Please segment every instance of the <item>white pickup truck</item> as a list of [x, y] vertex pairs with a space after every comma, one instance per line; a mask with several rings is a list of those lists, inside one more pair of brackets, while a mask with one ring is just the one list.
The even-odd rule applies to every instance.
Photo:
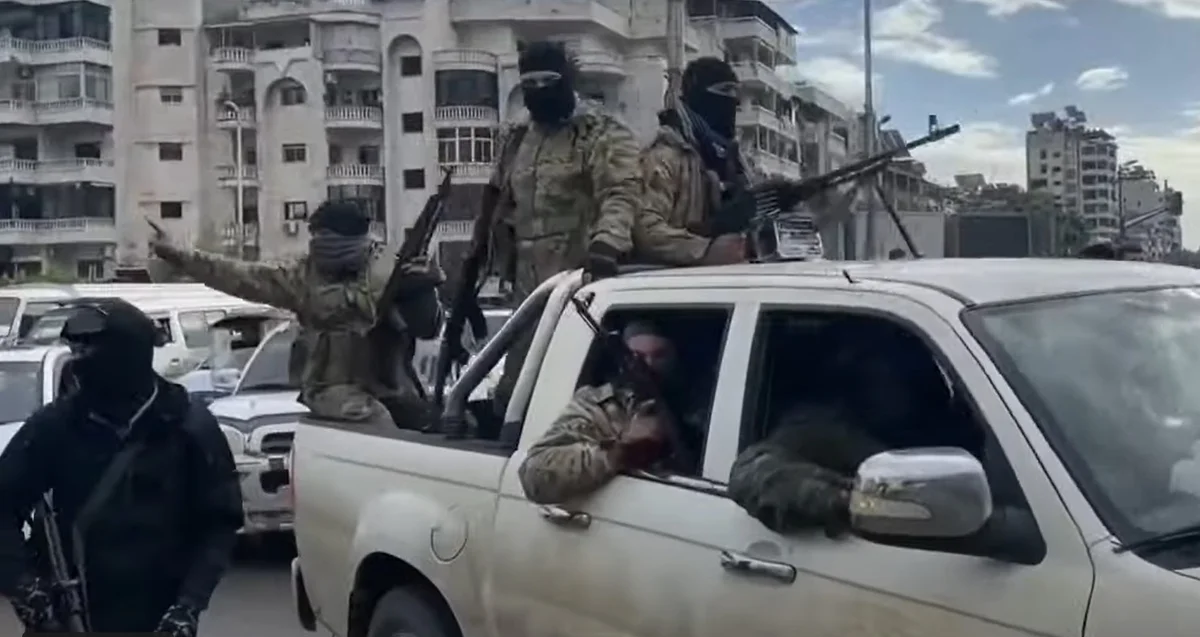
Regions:
[[[560, 274], [537, 290], [467, 369], [448, 401], [448, 417], [461, 415], [466, 396], [525, 327], [536, 331], [498, 440], [455, 439], [412, 431], [364, 430], [315, 419], [301, 420], [292, 462], [298, 556], [292, 568], [299, 622], [310, 631], [321, 625], [340, 637], [477, 637], [820, 635], [1192, 637], [1200, 612], [1200, 395], [1200, 271], [1169, 266], [1108, 261], [976, 259], [849, 263], [788, 263], [649, 271], [627, 274], [579, 289], [578, 273]], [[853, 534], [836, 540], [821, 534], [781, 535], [766, 529], [725, 495], [730, 469], [741, 449], [765, 436], [783, 407], [808, 400], [806, 379], [820, 377], [840, 343], [885, 324], [916, 336], [942, 371], [962, 418], [952, 423], [979, 430], [980, 450], [935, 448], [888, 451], [862, 463], [850, 501]], [[598, 382], [594, 338], [568, 299], [577, 293], [606, 327], [647, 317], [668, 328], [688, 369], [712, 396], [702, 466], [697, 475], [623, 474], [591, 496], [553, 506], [537, 506], [526, 498], [517, 472], [528, 450], [558, 416], [578, 385]]]

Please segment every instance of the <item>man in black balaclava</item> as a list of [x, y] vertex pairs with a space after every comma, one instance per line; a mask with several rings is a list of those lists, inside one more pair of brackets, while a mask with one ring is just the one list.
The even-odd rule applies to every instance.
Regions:
[[576, 67], [562, 46], [549, 42], [536, 42], [529, 45], [518, 58], [518, 66], [524, 102], [532, 121], [542, 125], [555, 126], [564, 124], [575, 111], [577, 105], [575, 91]]
[[633, 232], [636, 260], [673, 265], [715, 265], [741, 262], [747, 259], [742, 234], [730, 233], [714, 237], [716, 220], [746, 216], [753, 213], [754, 199], [749, 195], [747, 178], [737, 145], [735, 121], [739, 100], [739, 86], [736, 75], [728, 64], [716, 58], [706, 57], [692, 61], [683, 72], [680, 105], [660, 112], [660, 130], [642, 155], [643, 198]]
[[[512, 281], [514, 302], [520, 303], [544, 281], [561, 272], [581, 267], [590, 281], [613, 276], [632, 247], [631, 228], [639, 207], [640, 182], [639, 145], [630, 129], [612, 115], [593, 108], [581, 108], [575, 97], [576, 65], [562, 44], [544, 41], [530, 43], [519, 55], [520, 86], [531, 121], [513, 124], [499, 135], [497, 160], [483, 205], [492, 207], [494, 227], [477, 231], [476, 236], [490, 236], [497, 246], [504, 244], [514, 246], [507, 254], [497, 254], [501, 279]], [[505, 372], [496, 391], [498, 410], [506, 403], [528, 346], [528, 335], [516, 343], [506, 358]]]
[[[62, 337], [71, 346], [70, 372], [75, 382], [51, 403], [32, 415], [0, 455], [0, 593], [10, 598], [18, 617], [30, 633], [60, 632], [77, 618], [88, 632], [157, 633], [175, 637], [195, 637], [199, 618], [229, 563], [244, 513], [232, 454], [217, 422], [202, 404], [192, 402], [185, 389], [156, 375], [152, 365], [157, 334], [154, 322], [128, 302], [114, 299], [79, 307], [64, 325]], [[35, 557], [27, 555], [22, 527], [46, 493], [53, 493], [54, 515], [62, 537], [53, 538], [64, 550], [70, 577], [81, 579], [82, 617], [70, 618], [56, 590], [59, 584], [45, 562], [47, 539], [42, 509], [35, 520], [34, 545], [41, 545]], [[77, 532], [83, 542], [72, 541]]]
[[[432, 413], [427, 409], [421, 385], [411, 365], [412, 339], [436, 338], [443, 319], [437, 288], [443, 280], [441, 271], [423, 255], [398, 265], [379, 240], [370, 234], [370, 217], [354, 201], [332, 201], [322, 204], [309, 219], [309, 255], [289, 264], [251, 263], [173, 245], [158, 226], [152, 246], [156, 254], [191, 277], [222, 292], [296, 313], [299, 326], [288, 376], [301, 381], [300, 401], [317, 417], [390, 427], [419, 428]], [[389, 277], [399, 266], [401, 279], [392, 299], [381, 299]], [[394, 374], [402, 366], [408, 373]]]

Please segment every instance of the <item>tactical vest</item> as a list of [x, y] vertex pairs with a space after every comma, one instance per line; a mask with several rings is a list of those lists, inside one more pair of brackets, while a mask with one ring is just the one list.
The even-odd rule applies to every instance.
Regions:
[[308, 354], [303, 369], [303, 387], [306, 394], [326, 387], [351, 384], [366, 388], [372, 384], [370, 363], [372, 353], [366, 336], [375, 322], [376, 301], [371, 288], [369, 267], [357, 277], [346, 281], [330, 281], [310, 269], [301, 315], [301, 322], [305, 327], [299, 332]]

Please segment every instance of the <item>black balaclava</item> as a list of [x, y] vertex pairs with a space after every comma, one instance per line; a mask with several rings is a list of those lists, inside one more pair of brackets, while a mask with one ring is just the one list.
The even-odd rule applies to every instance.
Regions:
[[561, 124], [569, 119], [576, 109], [575, 86], [575, 65], [562, 44], [546, 41], [530, 43], [519, 56], [518, 67], [525, 106], [534, 122], [545, 125]]
[[67, 319], [62, 331], [62, 338], [70, 345], [72, 352], [69, 367], [74, 383], [93, 408], [104, 415], [124, 417], [139, 407], [154, 390], [156, 379], [153, 363], [154, 350], [158, 340], [157, 326], [152, 319], [128, 302], [120, 299], [104, 299], [80, 307]]
[[311, 262], [318, 272], [330, 278], [339, 279], [353, 277], [359, 274], [366, 263], [371, 252], [373, 241], [369, 234], [370, 220], [357, 204], [351, 201], [330, 201], [321, 205], [309, 219], [308, 225], [310, 234], [309, 251]]
[[689, 109], [704, 119], [708, 126], [716, 133], [730, 140], [734, 138], [738, 98], [736, 93], [737, 77], [730, 65], [720, 59], [712, 57], [699, 58], [688, 64], [682, 76], [682, 100]]

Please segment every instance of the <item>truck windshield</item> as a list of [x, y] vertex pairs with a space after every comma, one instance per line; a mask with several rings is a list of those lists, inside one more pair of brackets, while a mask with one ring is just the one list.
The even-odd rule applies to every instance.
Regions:
[[258, 350], [244, 370], [238, 389], [239, 393], [249, 391], [269, 391], [300, 390], [299, 385], [292, 382], [289, 377], [288, 363], [292, 345], [296, 337], [297, 330], [292, 328], [279, 331], [269, 337], [260, 345]]
[[5, 424], [24, 421], [42, 405], [41, 376], [41, 363], [30, 361], [12, 362], [0, 362], [0, 424]]
[[967, 323], [1047, 437], [1108, 527], [1125, 543], [1200, 522], [1200, 288], [1175, 288], [1146, 291], [1124, 291], [976, 309], [966, 316]]

